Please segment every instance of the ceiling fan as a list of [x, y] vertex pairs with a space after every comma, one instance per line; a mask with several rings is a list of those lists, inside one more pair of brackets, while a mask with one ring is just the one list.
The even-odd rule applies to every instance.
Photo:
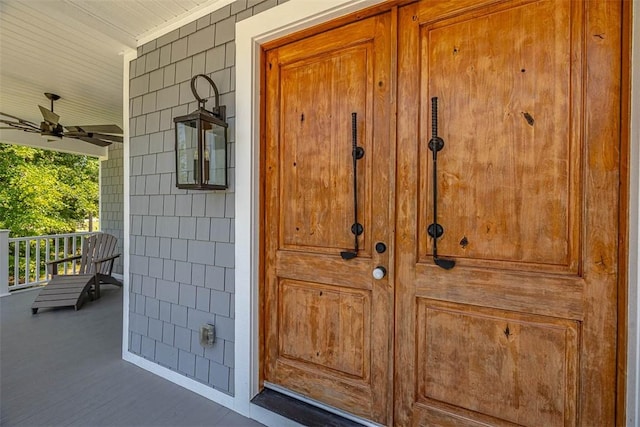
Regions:
[[10, 126], [8, 127], [0, 127], [0, 129], [15, 129], [27, 132], [38, 133], [45, 137], [62, 138], [74, 138], [100, 146], [104, 147], [110, 145], [114, 142], [123, 143], [123, 130], [115, 124], [103, 125], [69, 126], [64, 126], [59, 123], [59, 115], [53, 112], [54, 108], [54, 101], [61, 99], [59, 95], [48, 92], [44, 94], [51, 102], [51, 110], [39, 105], [43, 120], [39, 126], [33, 123], [5, 113], [0, 112], [0, 116], [7, 117], [8, 119], [0, 117], [0, 123]]

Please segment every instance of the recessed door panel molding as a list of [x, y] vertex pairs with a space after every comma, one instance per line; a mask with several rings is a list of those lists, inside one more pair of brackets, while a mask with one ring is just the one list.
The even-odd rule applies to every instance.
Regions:
[[352, 378], [368, 381], [370, 374], [368, 367], [370, 354], [365, 350], [370, 349], [371, 330], [370, 315], [371, 304], [370, 292], [347, 290], [337, 287], [319, 285], [301, 281], [281, 280], [279, 292], [279, 323], [281, 332], [279, 338], [279, 354], [283, 357], [306, 364], [308, 370], [318, 370], [318, 376], [324, 371], [336, 371]]
[[[431, 22], [420, 27], [421, 73], [421, 99], [439, 98], [440, 134], [446, 143], [438, 158], [439, 221], [446, 231], [438, 243], [440, 255], [455, 257], [459, 263], [497, 268], [578, 274], [579, 263], [581, 203], [579, 184], [583, 168], [580, 162], [583, 88], [580, 47], [583, 34], [569, 23], [581, 21], [581, 2], [553, 2], [540, 1], [512, 6], [507, 4], [482, 8], [455, 17]], [[430, 208], [432, 204], [430, 154], [426, 144], [420, 144], [421, 171], [419, 229], [425, 229], [433, 221]], [[431, 258], [431, 238], [427, 233], [420, 233], [420, 260], [428, 263]], [[430, 124], [429, 103], [421, 102], [420, 123]], [[424, 126], [422, 140], [428, 140], [430, 129]]]
[[418, 369], [418, 402], [426, 403], [446, 402], [462, 409], [493, 417], [498, 422], [506, 421], [523, 425], [552, 425], [575, 424], [576, 419], [579, 322], [494, 310], [489, 310], [467, 305], [449, 304], [427, 299], [418, 299], [417, 337]]
[[368, 255], [368, 231], [366, 225], [371, 224], [371, 134], [366, 118], [372, 100], [367, 98], [367, 86], [372, 80], [373, 65], [369, 63], [373, 57], [371, 41], [280, 66], [282, 84], [280, 101], [281, 119], [280, 175], [281, 201], [280, 223], [281, 237], [280, 248], [308, 252], [336, 253], [353, 245], [352, 227], [354, 223], [352, 182], [353, 176], [350, 141], [353, 135], [352, 115], [355, 111], [357, 145], [363, 149], [365, 154], [358, 162], [358, 180], [361, 184], [358, 188], [359, 222], [363, 227], [358, 239], [364, 249], [358, 255]]

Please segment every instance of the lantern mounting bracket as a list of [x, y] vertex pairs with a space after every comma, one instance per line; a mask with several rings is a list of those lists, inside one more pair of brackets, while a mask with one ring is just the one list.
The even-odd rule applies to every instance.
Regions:
[[[226, 106], [219, 106], [219, 92], [217, 87], [213, 81], [210, 77], [204, 74], [198, 74], [193, 76], [191, 80], [191, 91], [195, 98], [198, 102], [198, 106], [200, 110], [204, 110], [211, 114], [212, 114], [221, 120], [226, 122]], [[215, 100], [215, 107], [210, 111], [205, 108], [206, 99], [199, 96], [196, 89], [196, 80], [200, 77], [204, 78], [211, 86], [213, 88]]]

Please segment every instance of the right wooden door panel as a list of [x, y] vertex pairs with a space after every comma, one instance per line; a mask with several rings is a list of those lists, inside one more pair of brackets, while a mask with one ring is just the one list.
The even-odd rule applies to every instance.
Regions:
[[[525, 1], [463, 1], [420, 2], [400, 9], [399, 18], [398, 140], [397, 195], [396, 358], [395, 421], [397, 425], [610, 425], [614, 423], [617, 256], [618, 98], [619, 58], [616, 33], [603, 36], [601, 28], [615, 28], [620, 6], [611, 2]], [[445, 231], [438, 241], [438, 256], [455, 260], [455, 268], [445, 271], [434, 263], [433, 238], [426, 232], [433, 219], [433, 156], [428, 144], [432, 134], [431, 98], [438, 98], [438, 130], [446, 145], [437, 155], [437, 222]]]

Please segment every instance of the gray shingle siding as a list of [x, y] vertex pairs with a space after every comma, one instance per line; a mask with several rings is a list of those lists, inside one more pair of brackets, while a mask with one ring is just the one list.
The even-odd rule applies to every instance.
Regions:
[[[255, 1], [239, 0], [138, 48], [138, 57], [131, 65], [130, 95], [131, 115], [130, 179], [131, 233], [130, 277], [131, 289], [129, 351], [228, 394], [233, 394], [235, 313], [234, 308], [234, 229], [235, 203], [233, 179], [235, 127], [235, 22], [277, 5], [277, 0]], [[190, 79], [197, 73], [206, 73], [216, 84], [220, 93], [220, 103], [226, 105], [229, 127], [230, 188], [226, 191], [189, 191], [175, 188], [175, 164], [173, 118], [197, 109], [197, 105], [190, 89]], [[199, 328], [206, 323], [215, 323], [216, 341], [212, 348], [203, 348], [199, 342]], [[203, 85], [198, 85], [200, 91], [209, 90]]]
[[[123, 166], [124, 150], [122, 144], [115, 144], [109, 145], [108, 156], [108, 160], [100, 161], [101, 175], [100, 195], [101, 206], [100, 231], [114, 235], [118, 240], [118, 253], [124, 254], [124, 183]], [[123, 274], [123, 264], [122, 257], [115, 260], [113, 272], [117, 274]]]

